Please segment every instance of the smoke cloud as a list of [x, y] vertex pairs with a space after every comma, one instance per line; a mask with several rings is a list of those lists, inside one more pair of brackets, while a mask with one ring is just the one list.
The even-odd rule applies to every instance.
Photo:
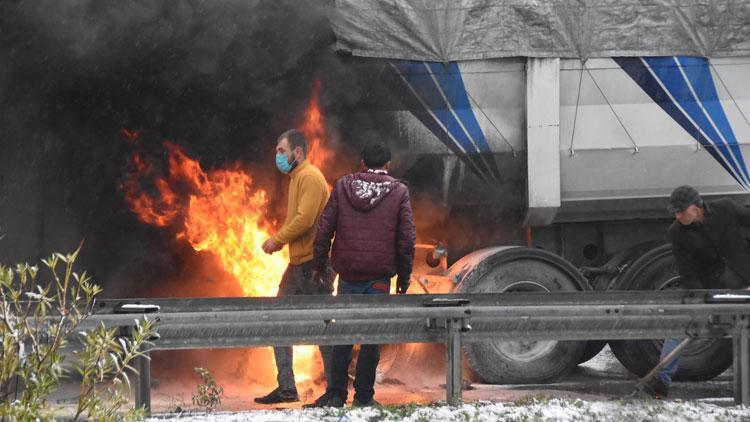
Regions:
[[[317, 78], [322, 81], [321, 106], [339, 111], [358, 102], [366, 92], [356, 72], [330, 48], [335, 38], [328, 25], [329, 1], [179, 1], [25, 0], [0, 2], [0, 143], [3, 153], [0, 159], [0, 235], [0, 262], [33, 261], [54, 251], [70, 251], [85, 238], [81, 267], [89, 269], [105, 287], [107, 296], [142, 292], [139, 287], [181, 268], [188, 250], [172, 244], [168, 235], [138, 223], [124, 204], [119, 188], [130, 146], [119, 135], [123, 128], [142, 131], [141, 144], [154, 156], [164, 155], [160, 142], [169, 138], [180, 144], [206, 168], [240, 160], [272, 171], [273, 149], [277, 134], [298, 124]], [[375, 126], [373, 122], [358, 122], [364, 132]]]
[[[408, 153], [409, 143], [388, 112], [402, 108], [392, 91], [403, 91], [387, 70], [387, 62], [341, 56], [332, 49], [335, 38], [328, 22], [333, 0], [307, 1], [281, 0], [202, 1], [196, 0], [7, 0], [0, 3], [0, 205], [0, 262], [35, 261], [55, 251], [71, 251], [85, 238], [80, 266], [90, 271], [108, 296], [144, 295], [154, 291], [154, 283], [195, 273], [209, 284], [195, 293], [206, 294], [225, 274], [213, 276], [189, 269], [205, 267], [196, 261], [205, 259], [164, 231], [140, 223], [125, 205], [121, 188], [131, 147], [121, 136], [122, 128], [142, 133], [138, 143], [150, 156], [164, 160], [163, 140], [173, 140], [206, 169], [238, 161], [248, 164], [270, 192], [283, 192], [285, 181], [273, 167], [273, 147], [278, 133], [299, 125], [317, 79], [321, 81], [321, 104], [326, 116], [329, 144], [339, 152], [336, 160], [356, 169], [358, 147], [370, 141], [388, 141], [395, 153], [395, 175], [409, 180], [414, 199], [440, 200], [443, 165], [439, 155], [397, 161]], [[432, 240], [445, 238], [443, 218], [456, 222], [456, 212], [427, 213], [424, 235]], [[487, 199], [483, 184], [469, 181], [455, 195], [470, 201]], [[457, 238], [466, 250], [489, 242], [479, 234]], [[271, 212], [283, 209], [284, 195], [271, 196]], [[513, 191], [503, 197], [523, 198], [522, 184], [511, 184]], [[502, 220], [516, 220], [520, 210], [513, 208]], [[494, 227], [498, 217], [492, 213], [483, 219]]]

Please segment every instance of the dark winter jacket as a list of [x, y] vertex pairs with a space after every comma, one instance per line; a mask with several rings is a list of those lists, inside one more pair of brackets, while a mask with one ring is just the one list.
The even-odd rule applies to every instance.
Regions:
[[318, 224], [316, 239], [314, 243], [314, 264], [318, 270], [324, 268], [331, 246], [331, 241], [335, 234], [331, 255], [331, 264], [334, 270], [339, 273], [341, 279], [351, 282], [366, 281], [397, 275], [404, 280], [409, 280], [413, 263], [416, 235], [407, 185], [388, 175], [371, 170], [344, 176], [338, 180]]
[[[681, 276], [681, 288], [705, 288], [709, 289], [724, 288], [742, 288], [750, 284], [750, 250], [740, 231], [740, 227], [750, 227], [750, 209], [740, 206], [727, 198], [704, 203], [705, 217], [703, 222], [683, 226], [677, 221], [673, 222], [668, 230], [678, 271]], [[719, 278], [727, 267], [743, 279], [731, 285], [727, 284], [730, 278]]]

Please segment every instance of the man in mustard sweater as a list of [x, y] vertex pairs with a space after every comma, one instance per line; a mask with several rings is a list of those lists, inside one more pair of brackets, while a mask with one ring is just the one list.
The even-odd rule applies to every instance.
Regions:
[[[262, 248], [266, 253], [271, 254], [282, 249], [286, 243], [289, 247], [289, 263], [280, 281], [278, 296], [326, 294], [331, 294], [333, 289], [331, 273], [319, 280], [313, 280], [313, 244], [316, 234], [316, 226], [329, 197], [328, 185], [320, 170], [306, 160], [307, 142], [303, 134], [293, 128], [279, 136], [276, 148], [276, 165], [280, 172], [290, 175], [287, 216], [283, 225], [277, 233], [263, 243]], [[274, 347], [274, 354], [278, 373], [277, 377], [278, 387], [266, 396], [254, 398], [256, 402], [264, 404], [299, 401], [293, 370], [293, 347]], [[330, 367], [332, 352], [331, 346], [321, 346], [320, 350], [323, 358], [326, 380], [330, 383]]]

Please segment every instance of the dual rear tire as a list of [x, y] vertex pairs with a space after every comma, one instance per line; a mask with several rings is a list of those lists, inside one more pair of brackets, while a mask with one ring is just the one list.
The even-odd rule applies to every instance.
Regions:
[[[543, 250], [523, 247], [498, 247], [475, 251], [451, 265], [450, 273], [459, 283], [455, 291], [461, 293], [542, 292], [590, 290], [589, 284], [576, 268], [559, 256]], [[494, 384], [547, 383], [561, 377], [578, 364], [597, 354], [605, 342], [598, 341], [530, 341], [520, 342], [496, 341], [465, 344], [463, 348], [465, 357], [473, 370], [485, 382]], [[633, 262], [617, 281], [615, 290], [659, 290], [679, 287], [679, 279], [670, 245], [663, 245], [648, 252]], [[674, 380], [696, 381], [709, 380], [724, 372], [732, 363], [731, 339], [696, 339], [683, 351]], [[625, 368], [639, 377], [644, 375], [658, 364], [663, 339], [650, 340], [625, 340], [609, 341], [612, 351]]]
[[[666, 244], [649, 251], [633, 263], [625, 272], [616, 286], [618, 290], [659, 290], [679, 288], [680, 279], [670, 245]], [[703, 381], [712, 379], [726, 370], [732, 363], [732, 347], [730, 339], [694, 339], [681, 354], [678, 369], [673, 378], [677, 381]], [[617, 359], [631, 372], [640, 377], [646, 374], [659, 363], [663, 338], [653, 340], [624, 340], [610, 341], [610, 346]]]

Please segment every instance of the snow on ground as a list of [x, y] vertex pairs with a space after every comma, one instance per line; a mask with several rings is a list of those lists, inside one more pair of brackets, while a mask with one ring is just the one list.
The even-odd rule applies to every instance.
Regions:
[[287, 421], [304, 422], [320, 421], [343, 422], [376, 421], [522, 421], [647, 421], [662, 422], [699, 421], [703, 422], [722, 421], [750, 420], [750, 408], [742, 406], [725, 407], [699, 402], [639, 400], [635, 401], [595, 401], [534, 398], [511, 403], [477, 402], [454, 407], [439, 404], [426, 406], [412, 405], [394, 407], [354, 409], [344, 408], [313, 409], [261, 410], [233, 413], [165, 415], [148, 419], [152, 422], [167, 420], [228, 422], [233, 421], [275, 422]]
[[[582, 365], [558, 383], [533, 385], [501, 385], [473, 384], [463, 391], [464, 406], [450, 407], [443, 404], [430, 404], [445, 398], [444, 374], [434, 374], [424, 379], [409, 378], [410, 383], [381, 383], [376, 386], [376, 399], [391, 405], [376, 409], [269, 409], [208, 414], [197, 412], [189, 403], [190, 391], [183, 398], [163, 386], [153, 398], [158, 412], [191, 409], [188, 413], [158, 415], [149, 421], [156, 422], [167, 420], [190, 421], [255, 421], [264, 422], [307, 421], [351, 422], [360, 421], [525, 421], [643, 421], [666, 422], [697, 421], [750, 421], [750, 407], [733, 406], [731, 372], [723, 374], [713, 381], [695, 382], [680, 382], [673, 384], [669, 400], [657, 401], [649, 399], [633, 400], [619, 400], [633, 391], [636, 380], [615, 358], [608, 346], [598, 356]], [[267, 386], [254, 390], [244, 386], [228, 392], [222, 402], [222, 408], [226, 410], [258, 407], [251, 398], [265, 393]], [[288, 405], [297, 408], [304, 402], [310, 403], [322, 390], [311, 390], [303, 396], [303, 402]]]

